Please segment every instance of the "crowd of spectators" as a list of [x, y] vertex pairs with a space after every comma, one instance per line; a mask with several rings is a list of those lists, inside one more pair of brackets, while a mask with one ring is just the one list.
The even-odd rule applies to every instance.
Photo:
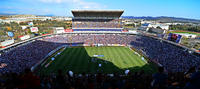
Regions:
[[200, 65], [200, 56], [198, 55], [194, 55], [187, 50], [183, 48], [179, 47], [175, 45], [173, 45], [164, 41], [162, 41], [158, 39], [148, 37], [144, 36], [137, 36], [135, 41], [133, 41], [132, 40], [131, 45], [135, 48], [142, 51], [150, 60], [160, 63], [163, 67], [164, 66], [167, 71], [172, 72], [183, 72], [187, 70], [192, 66], [196, 66]]
[[134, 41], [135, 37], [135, 35], [128, 35], [112, 34], [69, 34], [67, 35], [61, 35], [50, 37], [48, 37], [42, 41], [45, 41], [59, 43], [77, 43], [92, 44], [101, 44], [105, 45], [112, 44], [122, 44], [127, 45], [132, 41]]
[[35, 41], [22, 46], [16, 47], [5, 52], [0, 55], [0, 62], [1, 64], [5, 64], [7, 65], [2, 68], [0, 68], [0, 73], [5, 73], [14, 72], [18, 73], [22, 72], [22, 70], [26, 68], [30, 68], [35, 64], [45, 57], [49, 52], [58, 47], [62, 45], [62, 44], [46, 42], [38, 40]]
[[151, 75], [152, 74], [147, 74], [142, 70], [138, 72], [134, 72], [130, 71], [127, 75], [120, 75], [114, 72], [112, 76], [111, 76], [107, 74], [97, 73], [99, 74], [86, 74], [84, 73], [80, 74], [76, 74], [64, 73], [60, 70], [58, 70], [57, 74], [47, 75], [36, 75], [28, 69], [24, 69], [26, 70], [22, 73], [20, 74], [13, 73], [0, 75], [0, 89], [199, 89], [200, 87], [199, 82], [200, 84], [200, 70], [196, 71], [195, 72], [195, 67], [193, 67], [186, 73], [180, 72], [174, 73], [170, 73], [164, 72], [164, 68], [159, 66], [158, 71], [158, 72]]
[[[55, 35], [36, 40], [32, 42], [25, 45], [19, 46], [5, 52], [0, 55], [0, 61], [1, 65], [4, 64], [4, 66], [0, 68], [0, 89], [11, 89], [15, 88], [30, 89], [76, 89], [153, 89], [183, 89], [181, 88], [190, 89], [200, 89], [199, 85], [200, 81], [200, 75], [199, 68], [197, 72], [196, 69], [200, 64], [200, 58], [198, 55], [194, 55], [186, 50], [180, 47], [171, 44], [161, 40], [145, 36], [137, 35], [115, 34], [68, 34], [64, 35]], [[124, 75], [114, 74], [114, 76], [109, 76], [106, 74], [84, 74], [74, 74], [72, 77], [68, 74], [63, 74], [62, 71], [58, 71], [58, 74], [51, 75], [47, 76], [41, 75], [36, 76], [29, 70], [33, 65], [37, 63], [45, 57], [49, 52], [58, 47], [64, 44], [68, 44], [71, 43], [95, 44], [104, 44], [102, 45], [115, 44], [129, 45], [140, 51], [150, 59], [150, 61], [153, 61], [162, 65], [158, 70], [159, 72], [155, 74], [144, 74], [144, 71], [131, 73], [131, 71], [128, 76]], [[164, 72], [163, 66], [166, 71]], [[25, 72], [22, 71], [25, 70]]]
[[184, 72], [190, 68], [192, 66], [196, 66], [200, 65], [200, 58], [198, 55], [194, 55], [190, 53], [186, 50], [161, 40], [149, 37], [138, 35], [113, 34], [68, 34], [66, 35], [56, 35], [48, 37], [43, 38], [27, 44], [14, 48], [13, 49], [1, 54], [0, 57], [0, 61], [1, 65], [2, 63], [6, 64], [6, 68], [0, 68], [0, 72], [2, 73], [7, 72], [20, 72], [25, 68], [29, 68], [45, 57], [49, 52], [58, 47], [64, 44], [77, 43], [87, 44], [89, 45], [98, 44], [107, 45], [112, 44], [129, 45], [139, 50], [150, 59], [150, 60], [158, 63], [165, 67], [166, 70], [170, 72]]
[[122, 28], [122, 24], [120, 20], [118, 19], [83, 19], [85, 20], [81, 19], [74, 19], [72, 25], [73, 28]]

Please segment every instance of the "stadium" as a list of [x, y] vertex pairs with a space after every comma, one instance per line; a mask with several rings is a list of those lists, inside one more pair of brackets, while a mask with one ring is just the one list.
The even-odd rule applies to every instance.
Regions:
[[[30, 73], [27, 68], [31, 69], [32, 72], [41, 77], [41, 83], [44, 85], [41, 87], [46, 88], [50, 86], [45, 82], [52, 83], [50, 89], [69, 89], [73, 87], [76, 89], [145, 89], [152, 89], [150, 84], [152, 80], [151, 74], [158, 72], [163, 72], [163, 70], [157, 70], [157, 68], [164, 68], [170, 78], [176, 78], [173, 80], [183, 81], [184, 73], [189, 74], [188, 70], [193, 71], [194, 67], [198, 67], [200, 64], [200, 57], [197, 53], [189, 51], [189, 49], [183, 47], [175, 43], [170, 42], [166, 40], [157, 38], [144, 33], [140, 33], [134, 32], [130, 33], [124, 31], [123, 24], [120, 18], [124, 11], [122, 10], [72, 10], [73, 17], [72, 22], [72, 28], [64, 32], [59, 29], [55, 29], [57, 33], [44, 35], [21, 42], [10, 46], [2, 50], [1, 49], [0, 61], [1, 65], [0, 69], [0, 73], [4, 74], [11, 73], [15, 73], [12, 75], [23, 73], [26, 69], [25, 73]], [[163, 85], [155, 86], [156, 87], [162, 87], [162, 89], [166, 89], [166, 86]], [[67, 76], [65, 81], [63, 80], [64, 76]]]

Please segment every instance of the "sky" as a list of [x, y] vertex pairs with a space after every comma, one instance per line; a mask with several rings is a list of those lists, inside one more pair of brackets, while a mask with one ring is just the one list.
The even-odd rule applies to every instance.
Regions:
[[124, 10], [123, 16], [154, 16], [152, 17], [160, 16], [179, 17], [196, 19], [200, 19], [200, 0], [0, 0], [0, 13], [15, 14], [24, 14], [45, 15], [66, 16], [72, 16], [71, 11], [72, 10], [76, 9], [97, 10]]

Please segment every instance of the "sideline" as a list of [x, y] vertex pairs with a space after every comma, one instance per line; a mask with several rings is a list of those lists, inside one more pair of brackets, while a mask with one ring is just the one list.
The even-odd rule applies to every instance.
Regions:
[[63, 45], [59, 47], [58, 47], [50, 52], [41, 60], [33, 66], [31, 67], [31, 71], [35, 71], [36, 68], [41, 64], [45, 63], [47, 60], [46, 59], [53, 54], [64, 47], [65, 48], [69, 46], [67, 45]]

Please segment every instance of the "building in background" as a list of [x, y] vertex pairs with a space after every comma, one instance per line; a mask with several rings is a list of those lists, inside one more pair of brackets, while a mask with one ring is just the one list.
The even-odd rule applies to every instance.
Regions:
[[72, 13], [74, 17], [72, 20], [72, 27], [73, 31], [119, 31], [123, 30], [122, 18], [121, 20], [120, 17], [123, 13], [125, 11], [121, 10], [72, 10]]

